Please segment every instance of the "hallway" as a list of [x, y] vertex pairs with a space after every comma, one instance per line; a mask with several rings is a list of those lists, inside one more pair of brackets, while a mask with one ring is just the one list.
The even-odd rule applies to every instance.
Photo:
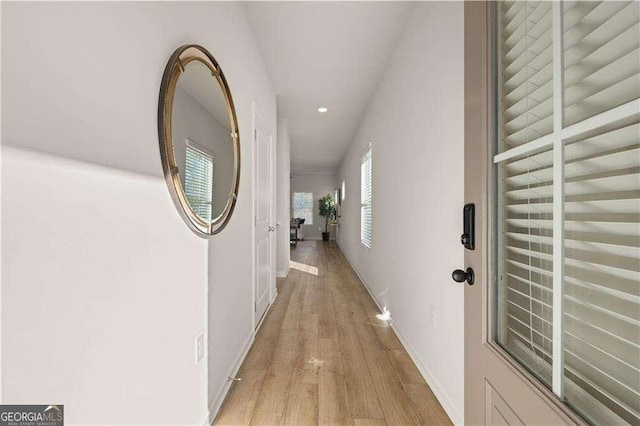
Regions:
[[285, 424], [368, 425], [451, 424], [449, 419], [391, 328], [378, 318], [379, 310], [347, 261], [334, 242], [304, 241], [291, 250], [292, 266], [287, 278], [278, 280], [278, 297], [268, 313], [238, 374], [243, 380], [234, 384], [214, 424], [219, 425], [240, 425], [247, 424], [268, 425]]

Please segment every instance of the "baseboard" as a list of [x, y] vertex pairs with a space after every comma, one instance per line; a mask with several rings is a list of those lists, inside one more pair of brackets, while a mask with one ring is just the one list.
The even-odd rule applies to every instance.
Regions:
[[[233, 381], [227, 381], [214, 400], [210, 402], [208, 409], [209, 412], [208, 417], [203, 424], [208, 426], [212, 424], [216, 417], [229, 392], [232, 382]], [[235, 377], [238, 372], [240, 367], [253, 343], [255, 336], [254, 332], [252, 332], [246, 342], [242, 350], [231, 369], [228, 375], [230, 377]]]
[[434, 377], [430, 371], [421, 360], [402, 332], [396, 324], [392, 323], [391, 326], [394, 331], [407, 352], [416, 365], [418, 369], [451, 420], [456, 425], [464, 425], [464, 418]]
[[286, 278], [288, 275], [291, 268], [289, 267], [284, 271], [277, 271], [276, 273], [276, 277], [279, 278]]
[[[397, 325], [392, 320], [391, 325], [392, 329], [411, 358], [447, 414], [455, 425], [464, 425], [464, 418], [434, 377], [428, 368], [424, 364]], [[337, 244], [338, 247], [374, 301], [381, 313], [384, 307], [381, 304], [347, 254], [339, 244]]]

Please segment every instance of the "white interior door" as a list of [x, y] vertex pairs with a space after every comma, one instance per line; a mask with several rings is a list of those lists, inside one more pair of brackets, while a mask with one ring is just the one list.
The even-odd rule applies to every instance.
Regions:
[[255, 213], [255, 246], [254, 258], [255, 262], [254, 297], [255, 304], [254, 325], [258, 326], [270, 302], [270, 284], [272, 280], [271, 239], [275, 227], [272, 223], [271, 212], [272, 192], [271, 173], [271, 152], [272, 144], [271, 135], [258, 114], [254, 110], [254, 149], [255, 159], [254, 163]]

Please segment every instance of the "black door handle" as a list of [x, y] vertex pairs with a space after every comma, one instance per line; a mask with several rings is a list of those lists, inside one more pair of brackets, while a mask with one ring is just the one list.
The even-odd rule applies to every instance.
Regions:
[[453, 280], [457, 282], [461, 283], [465, 281], [470, 285], [474, 285], [474, 278], [475, 278], [473, 269], [469, 267], [465, 271], [458, 269], [453, 271], [452, 276]]

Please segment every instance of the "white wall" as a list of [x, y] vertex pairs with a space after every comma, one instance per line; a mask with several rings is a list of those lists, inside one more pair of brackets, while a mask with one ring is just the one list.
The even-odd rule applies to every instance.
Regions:
[[[276, 131], [276, 102], [242, 6], [233, 3], [58, 3], [2, 3], [2, 303], [2, 403], [65, 403], [68, 424], [202, 424], [225, 390], [226, 378], [253, 333], [252, 273], [252, 196], [251, 101], [255, 100], [272, 133]], [[164, 181], [158, 148], [157, 121], [158, 93], [165, 63], [176, 47], [194, 41], [210, 49], [225, 71], [237, 108], [242, 146], [242, 172], [237, 207], [227, 228], [209, 241], [192, 234], [175, 210]], [[201, 330], [208, 331], [209, 358], [195, 365], [194, 340]]]
[[[326, 194], [334, 195], [335, 189], [337, 188], [335, 176], [328, 174], [315, 174], [305, 175], [294, 171], [290, 187], [291, 195], [295, 192], [313, 192], [314, 207], [313, 224], [306, 223], [302, 225], [303, 229], [303, 236], [305, 240], [317, 240], [322, 239], [322, 234], [325, 228], [325, 219], [319, 215], [318, 200]], [[292, 209], [290, 214], [293, 215]]]
[[277, 202], [276, 212], [277, 216], [276, 220], [280, 225], [277, 229], [276, 269], [278, 277], [285, 277], [289, 269], [290, 261], [289, 227], [290, 222], [290, 138], [286, 122], [279, 120], [278, 125], [276, 172]]
[[[451, 280], [451, 270], [463, 267], [463, 249], [459, 241], [463, 200], [463, 4], [459, 2], [444, 3], [426, 2], [417, 5], [372, 99], [356, 137], [343, 162], [336, 182], [346, 179], [346, 198], [343, 203], [339, 244], [380, 304], [390, 310], [396, 328], [426, 378], [454, 422], [462, 424], [464, 401], [463, 286]], [[360, 244], [360, 158], [370, 141], [373, 147], [373, 247], [370, 251]], [[431, 305], [437, 311], [435, 328], [430, 321]]]

